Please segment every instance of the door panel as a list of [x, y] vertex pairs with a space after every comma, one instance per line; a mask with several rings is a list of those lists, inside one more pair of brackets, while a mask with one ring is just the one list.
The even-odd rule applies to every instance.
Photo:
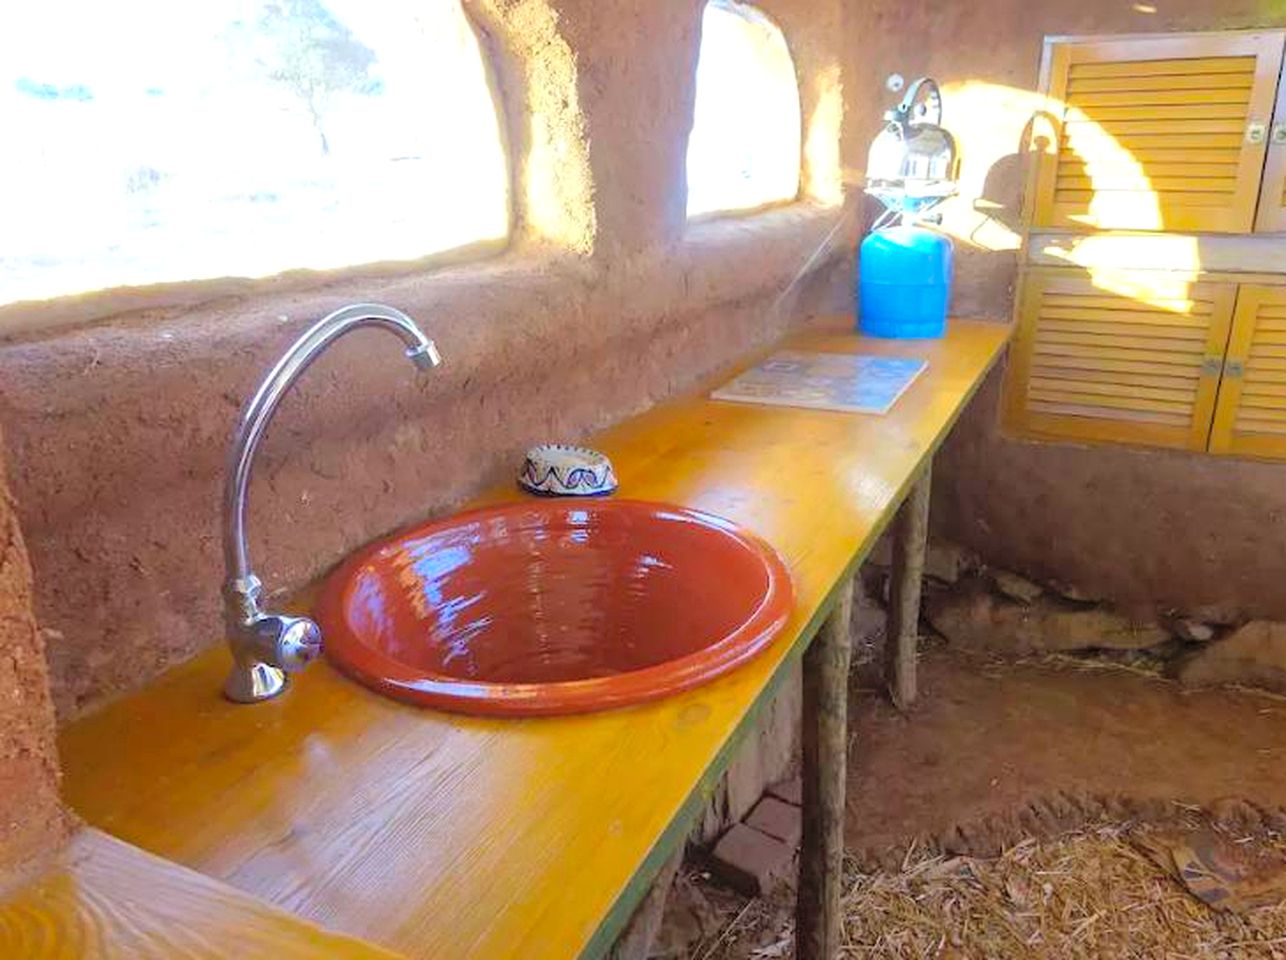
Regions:
[[1279, 90], [1270, 132], [1255, 227], [1256, 232], [1286, 232], [1286, 93], [1279, 82]]
[[1055, 42], [1050, 47], [1049, 90], [1053, 117], [1052, 150], [1040, 156], [1032, 207], [1034, 226], [1210, 232], [1249, 232], [1254, 225], [1271, 115], [1281, 68], [1286, 31], [1259, 31], [1203, 35]]
[[1234, 285], [1211, 283], [1182, 284], [1179, 291], [1157, 271], [1120, 271], [1112, 275], [1057, 268], [1030, 268], [1021, 282], [1017, 334], [1007, 374], [1005, 418], [1009, 428], [1033, 436], [1126, 442], [1201, 450], [1206, 448], [1235, 296]]
[[1210, 445], [1211, 453], [1234, 454], [1286, 459], [1286, 287], [1243, 285], [1239, 290], [1227, 356], [1219, 391]]

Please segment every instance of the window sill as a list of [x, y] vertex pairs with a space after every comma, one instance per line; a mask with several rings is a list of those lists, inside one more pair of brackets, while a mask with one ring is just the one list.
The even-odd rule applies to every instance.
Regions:
[[[773, 286], [788, 287], [800, 274], [851, 248], [853, 240], [845, 229], [848, 208], [802, 202], [692, 222], [675, 247], [650, 251], [619, 263], [521, 244], [498, 242], [475, 245], [412, 262], [379, 263], [329, 271], [295, 271], [263, 279], [231, 278], [99, 291], [51, 300], [0, 305], [0, 343], [56, 338], [103, 326], [131, 329], [165, 327], [170, 335], [194, 335], [206, 318], [217, 321], [223, 332], [246, 324], [256, 326], [303, 314], [321, 315], [345, 302], [386, 299], [405, 309], [461, 311], [491, 303], [511, 290], [518, 297], [615, 290], [623, 297], [622, 312], [637, 313], [635, 297], [626, 297], [621, 284], [644, 283], [650, 309], [698, 308], [752, 295]], [[683, 302], [657, 303], [657, 295]]]

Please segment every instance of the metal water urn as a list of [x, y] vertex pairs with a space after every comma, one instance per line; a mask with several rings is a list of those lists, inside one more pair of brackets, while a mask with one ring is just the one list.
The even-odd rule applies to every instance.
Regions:
[[884, 114], [885, 126], [873, 141], [868, 154], [866, 191], [881, 200], [889, 210], [901, 213], [921, 213], [955, 194], [959, 168], [959, 159], [955, 140], [951, 133], [942, 127], [942, 99], [937, 83], [928, 77], [913, 81], [899, 105]]

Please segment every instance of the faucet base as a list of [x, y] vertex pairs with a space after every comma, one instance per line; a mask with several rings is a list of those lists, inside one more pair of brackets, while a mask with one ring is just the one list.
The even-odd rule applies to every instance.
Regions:
[[234, 663], [223, 688], [224, 696], [231, 701], [238, 703], [254, 703], [273, 698], [286, 688], [286, 674], [281, 670], [262, 662], [254, 662], [249, 664]]

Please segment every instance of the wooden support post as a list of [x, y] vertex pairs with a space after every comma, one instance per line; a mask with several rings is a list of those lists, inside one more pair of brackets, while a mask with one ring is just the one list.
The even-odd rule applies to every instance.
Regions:
[[796, 960], [834, 960], [838, 955], [841, 937], [841, 894], [846, 785], [848, 680], [851, 651], [850, 626], [853, 592], [846, 587], [840, 591], [840, 598], [803, 657], [802, 750], [802, 832], [795, 930]]
[[901, 711], [913, 707], [917, 694], [916, 661], [921, 603], [921, 588], [927, 544], [932, 465], [930, 461], [902, 504], [895, 521], [892, 561], [893, 565], [885, 656], [885, 678], [892, 702]]

